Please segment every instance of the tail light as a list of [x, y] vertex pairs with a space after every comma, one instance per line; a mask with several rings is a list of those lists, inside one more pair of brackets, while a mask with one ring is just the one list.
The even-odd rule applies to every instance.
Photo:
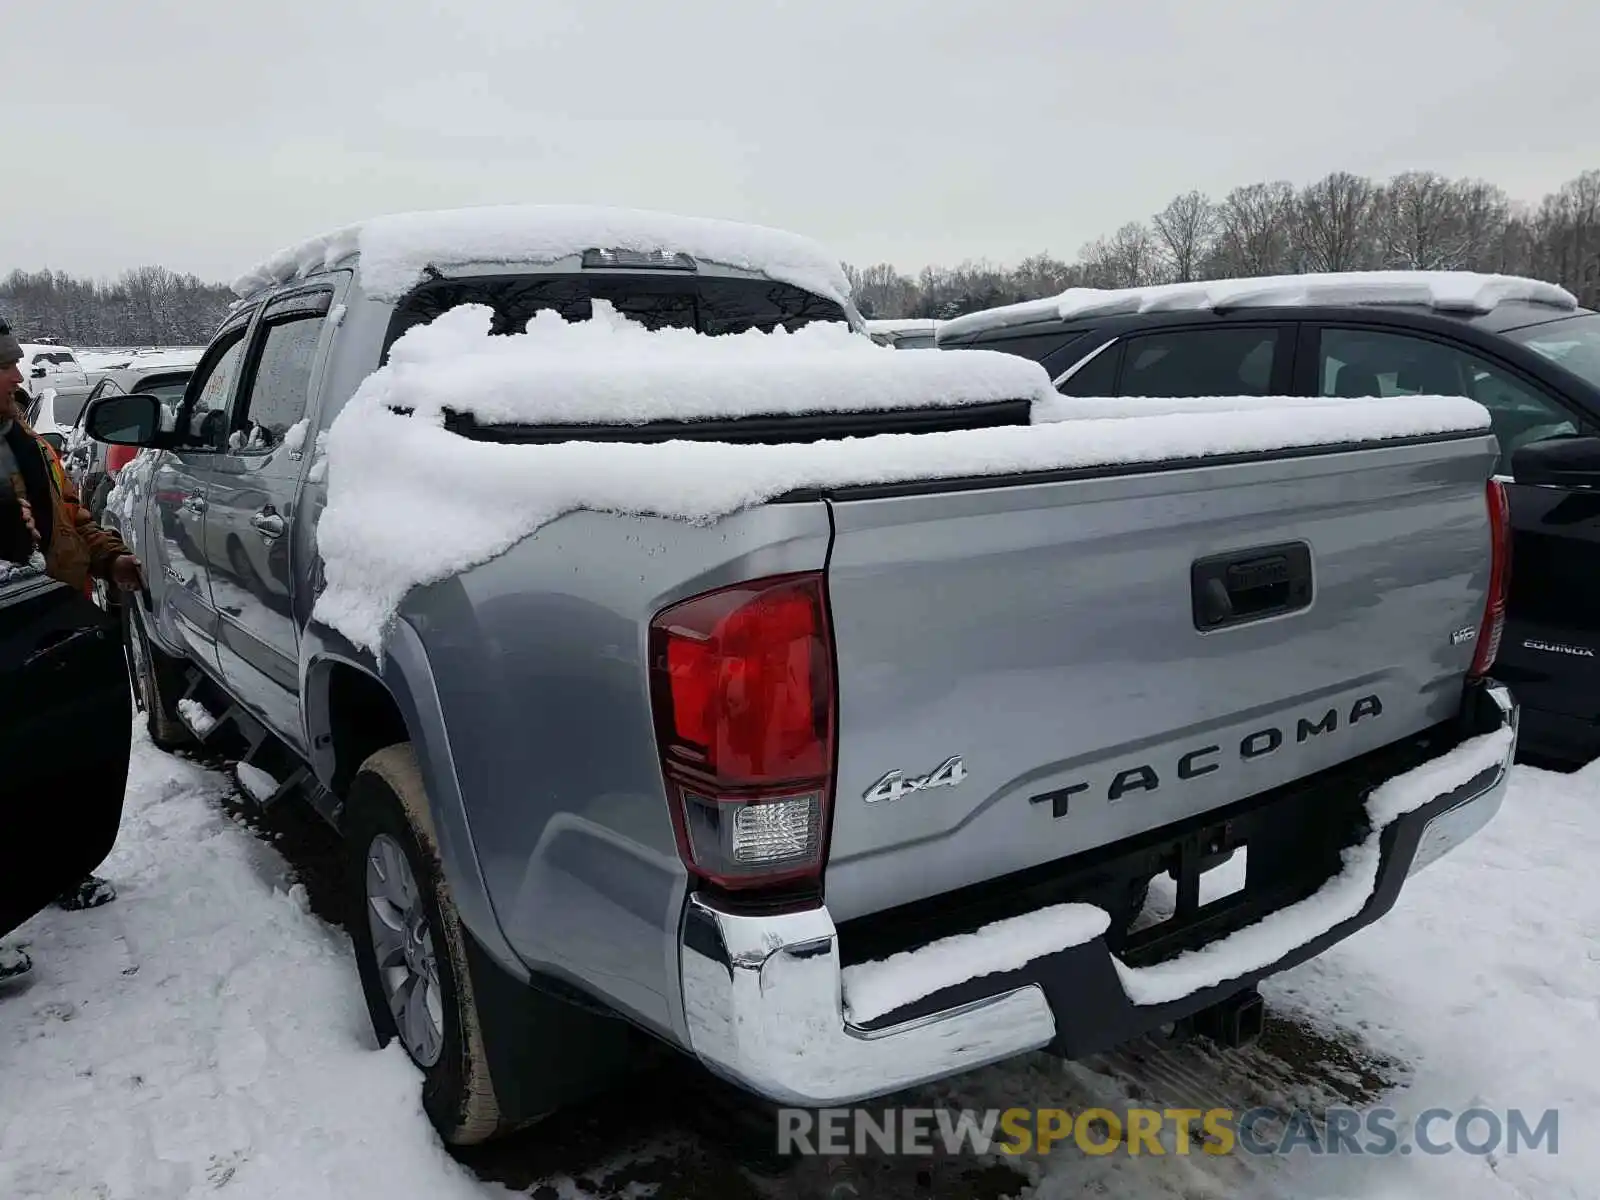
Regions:
[[1502, 482], [1492, 479], [1487, 483], [1486, 495], [1491, 531], [1492, 560], [1488, 594], [1470, 673], [1474, 678], [1487, 675], [1497, 658], [1505, 623], [1511, 571], [1512, 537], [1508, 494]]
[[804, 573], [749, 581], [694, 597], [659, 613], [649, 628], [651, 691], [661, 762], [680, 854], [692, 874], [731, 890], [819, 877], [823, 864], [833, 776], [836, 715], [833, 650], [822, 574]]

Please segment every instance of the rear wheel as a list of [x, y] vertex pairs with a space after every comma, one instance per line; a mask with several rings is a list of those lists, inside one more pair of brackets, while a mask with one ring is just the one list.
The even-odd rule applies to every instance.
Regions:
[[348, 843], [348, 877], [352, 898], [350, 931], [373, 1030], [381, 1046], [397, 1038], [423, 1075], [423, 1105], [447, 1145], [470, 1145], [492, 1138], [502, 1127], [501, 1111], [490, 1078], [460, 924], [439, 864], [427, 799], [411, 745], [403, 744], [380, 750], [362, 763], [350, 790], [343, 822]]
[[149, 640], [138, 604], [130, 599], [119, 605], [126, 651], [134, 690], [140, 709], [145, 712], [149, 734], [154, 744], [163, 749], [172, 749], [191, 743], [193, 736], [177, 715], [176, 702], [182, 690], [183, 662], [158, 650]]

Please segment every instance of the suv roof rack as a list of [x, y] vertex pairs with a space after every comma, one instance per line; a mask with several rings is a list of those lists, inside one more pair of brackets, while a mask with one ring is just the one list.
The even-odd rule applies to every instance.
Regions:
[[981, 311], [944, 322], [939, 329], [939, 340], [1042, 321], [1136, 314], [1149, 312], [1346, 305], [1420, 305], [1447, 312], [1484, 314], [1507, 302], [1537, 303], [1571, 311], [1578, 307], [1576, 296], [1555, 284], [1521, 277], [1470, 271], [1388, 271], [1321, 273], [1223, 279], [1119, 289], [1073, 288], [1053, 297]]

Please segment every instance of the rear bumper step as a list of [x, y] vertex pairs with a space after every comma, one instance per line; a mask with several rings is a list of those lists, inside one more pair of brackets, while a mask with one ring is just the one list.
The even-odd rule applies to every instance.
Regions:
[[[1079, 1058], [1210, 1010], [1251, 989], [1263, 978], [1305, 961], [1378, 919], [1392, 907], [1406, 878], [1475, 833], [1499, 810], [1515, 752], [1517, 709], [1507, 689], [1492, 685], [1469, 689], [1459, 745], [1372, 788], [1366, 808], [1374, 827], [1345, 857], [1345, 868], [1308, 897], [1167, 959], [1130, 967], [1100, 935], [1035, 958], [1019, 968], [939, 985], [868, 1023], [852, 1020], [837, 928], [825, 906], [771, 915], [744, 915], [691, 896], [682, 929], [680, 960], [690, 1049], [712, 1072], [776, 1103], [820, 1108], [867, 1100], [1040, 1049]], [[1234, 1024], [1243, 1037], [1259, 1013], [1250, 1007]]]

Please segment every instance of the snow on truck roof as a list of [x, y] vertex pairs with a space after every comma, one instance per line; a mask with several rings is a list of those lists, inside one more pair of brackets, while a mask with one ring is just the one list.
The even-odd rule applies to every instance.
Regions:
[[393, 302], [416, 284], [429, 267], [441, 269], [482, 264], [546, 264], [593, 250], [622, 250], [649, 254], [686, 255], [692, 259], [755, 272], [847, 305], [851, 289], [839, 260], [810, 238], [758, 225], [632, 209], [569, 205], [506, 205], [391, 214], [352, 224], [279, 251], [235, 280], [231, 288], [240, 299], [354, 259], [366, 294]]
[[1522, 277], [1459, 271], [1395, 271], [1319, 273], [1211, 280], [1118, 289], [1072, 288], [1052, 297], [994, 308], [945, 321], [940, 330], [941, 339], [1044, 320], [1136, 314], [1151, 312], [1330, 305], [1422, 305], [1446, 312], [1487, 313], [1506, 302], [1528, 302], [1575, 310], [1577, 297], [1557, 285]]

